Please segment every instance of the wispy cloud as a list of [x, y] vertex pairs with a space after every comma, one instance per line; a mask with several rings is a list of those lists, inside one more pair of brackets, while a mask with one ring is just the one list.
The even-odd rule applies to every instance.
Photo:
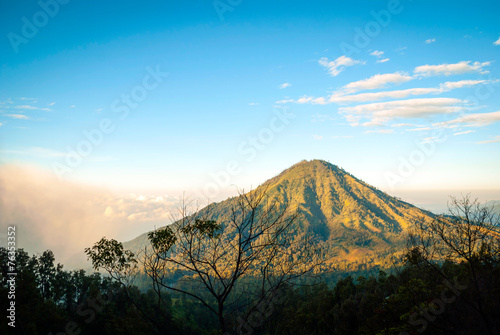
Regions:
[[399, 54], [402, 55], [405, 53], [403, 51], [407, 49], [407, 46], [404, 46], [400, 47], [394, 50]]
[[54, 106], [52, 105], [56, 104], [56, 102], [54, 102], [47, 104], [50, 106]]
[[414, 69], [414, 74], [421, 76], [426, 77], [442, 75], [446, 76], [462, 74], [471, 73], [476, 73], [485, 74], [490, 73], [483, 67], [489, 66], [492, 62], [485, 62], [481, 63], [477, 61], [471, 64], [471, 61], [462, 61], [457, 63], [453, 64], [427, 65], [419, 66]]
[[367, 133], [383, 133], [388, 134], [393, 133], [394, 130], [392, 129], [381, 129], [379, 130], [368, 130], [364, 132]]
[[500, 37], [494, 42], [492, 43], [497, 46], [500, 45]]
[[284, 89], [288, 87], [292, 86], [292, 84], [288, 82], [286, 82], [282, 84], [278, 87], [281, 89]]
[[384, 63], [391, 60], [388, 58], [384, 58], [386, 59], [380, 59], [375, 62], [380, 63]]
[[458, 126], [479, 127], [486, 126], [496, 122], [500, 121], [500, 111], [496, 111], [498, 112], [468, 114], [453, 120], [433, 124], [438, 127], [450, 128], [454, 128]]
[[39, 147], [31, 147], [26, 149], [20, 150], [4, 150], [0, 151], [1, 152], [7, 154], [13, 154], [29, 156], [33, 156], [41, 158], [49, 158], [64, 157], [66, 153], [57, 151], [50, 149]]
[[389, 126], [394, 127], [401, 127], [414, 126], [413, 124], [407, 123], [401, 123], [397, 124], [392, 124]]
[[331, 76], [337, 76], [340, 72], [344, 71], [346, 67], [353, 66], [359, 64], [365, 64], [365, 62], [357, 60], [354, 59], [346, 56], [341, 56], [336, 59], [332, 61], [325, 57], [321, 58], [318, 62], [319, 64], [327, 69]]
[[51, 109], [47, 108], [42, 108], [34, 106], [28, 105], [20, 105], [18, 106], [17, 106], [12, 107], [18, 109], [31, 110], [37, 110], [48, 111], [52, 111]]
[[415, 99], [391, 101], [388, 102], [359, 105], [351, 107], [339, 108], [339, 112], [345, 115], [348, 122], [354, 126], [358, 126], [363, 119], [367, 119], [369, 123], [360, 124], [364, 126], [371, 126], [375, 124], [385, 124], [395, 119], [409, 119], [426, 118], [430, 116], [456, 113], [464, 109], [463, 105], [467, 102], [463, 100], [450, 98], [424, 98], [420, 99]]
[[425, 42], [425, 44], [430, 44], [435, 42], [437, 40], [434, 38], [430, 38], [432, 39], [427, 39]]
[[499, 136], [495, 136], [495, 138], [491, 140], [489, 140], [477, 142], [477, 144], [484, 144], [491, 143], [500, 142], [500, 134]]
[[440, 140], [441, 139], [437, 136], [433, 136], [431, 137], [423, 138], [421, 141], [421, 143], [424, 143], [439, 142]]
[[34, 155], [46, 158], [65, 157], [66, 153], [45, 148], [41, 147], [31, 147], [28, 152]]
[[328, 101], [341, 104], [341, 103], [364, 102], [381, 100], [386, 99], [400, 99], [405, 98], [411, 96], [429, 94], [434, 93], [438, 93], [441, 91], [436, 88], [413, 88], [411, 89], [399, 90], [387, 91], [372, 93], [365, 93], [350, 95], [332, 95]]
[[315, 140], [322, 140], [324, 137], [320, 135], [314, 134], [313, 137]]
[[400, 84], [411, 80], [414, 78], [402, 72], [395, 72], [397, 73], [379, 74], [375, 75], [366, 79], [352, 82], [344, 86], [343, 89], [348, 92], [351, 93], [363, 90], [370, 90], [374, 89], [383, 88], [390, 84]]
[[7, 114], [4, 116], [10, 117], [15, 119], [19, 119], [28, 120], [31, 118], [27, 116], [22, 114]]
[[311, 122], [322, 122], [336, 120], [332, 116], [324, 114], [317, 114], [317, 113], [312, 115]]
[[376, 57], [381, 57], [384, 53], [385, 52], [381, 51], [376, 50], [372, 52], [369, 54]]
[[466, 130], [468, 131], [459, 132], [452, 134], [455, 136], [468, 134], [476, 131], [472, 130]]
[[439, 87], [421, 88], [410, 88], [410, 89], [363, 93], [357, 94], [345, 94], [354, 91], [359, 88], [379, 88], [385, 84], [391, 79], [395, 82], [399, 81], [402, 82], [414, 79], [413, 77], [407, 76], [398, 77], [398, 76], [377, 75], [365, 80], [352, 83], [345, 86], [328, 97], [327, 98], [319, 97], [318, 98], [306, 96], [296, 100], [290, 99], [281, 100], [277, 103], [285, 103], [294, 102], [302, 104], [328, 104], [333, 103], [342, 104], [366, 102], [387, 99], [401, 99], [413, 96], [432, 94], [436, 95], [456, 89], [494, 82], [490, 80], [466, 80], [450, 82], [450, 81], [440, 84]]
[[284, 99], [276, 101], [277, 104], [283, 104], [290, 103], [294, 102], [294, 99]]
[[417, 128], [407, 129], [407, 131], [415, 132], [426, 131], [431, 130], [431, 128], [430, 127], [418, 126]]

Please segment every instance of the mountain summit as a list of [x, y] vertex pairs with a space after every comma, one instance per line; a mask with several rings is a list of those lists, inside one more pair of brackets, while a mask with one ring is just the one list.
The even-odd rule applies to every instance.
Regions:
[[377, 234], [386, 233], [399, 233], [406, 229], [415, 218], [431, 214], [387, 194], [353, 176], [341, 168], [322, 160], [314, 160], [310, 161], [303, 161], [294, 165], [277, 176], [265, 182], [261, 187], [268, 186], [268, 195], [279, 193], [289, 198], [310, 223], [313, 230], [326, 239], [334, 238], [338, 229], [361, 231]]
[[[312, 160], [299, 162], [261, 185], [255, 191], [265, 190], [270, 198], [282, 198], [290, 203], [292, 209], [299, 213], [297, 224], [316, 235], [330, 256], [330, 263], [332, 267], [348, 270], [363, 269], [374, 265], [387, 266], [390, 258], [404, 249], [404, 233], [418, 218], [433, 217], [432, 213], [420, 209], [385, 193], [353, 176], [341, 168], [322, 160]], [[221, 202], [208, 205], [215, 220], [223, 220], [238, 198], [234, 197]], [[133, 250], [147, 244], [146, 233], [125, 244], [125, 246]]]

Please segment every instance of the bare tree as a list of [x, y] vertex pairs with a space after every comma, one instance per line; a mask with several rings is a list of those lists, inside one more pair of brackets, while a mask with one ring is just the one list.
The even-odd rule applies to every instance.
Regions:
[[488, 297], [489, 286], [484, 269], [490, 264], [500, 262], [500, 215], [494, 212], [494, 208], [483, 205], [476, 199], [471, 199], [470, 195], [466, 195], [459, 199], [452, 197], [448, 205], [450, 215], [440, 215], [430, 220], [420, 219], [413, 230], [409, 231], [408, 246], [409, 250], [408, 257], [412, 257], [430, 267], [445, 280], [451, 281], [439, 265], [444, 260], [465, 264], [468, 270], [468, 280], [474, 292], [473, 299], [463, 298], [466, 303], [479, 314], [484, 323], [485, 329], [489, 334], [495, 333], [491, 322], [485, 309], [485, 301]]
[[[283, 286], [294, 283], [306, 275], [313, 274], [322, 262], [320, 250], [313, 248], [312, 238], [306, 234], [297, 221], [297, 213], [290, 208], [290, 203], [280, 198], [271, 198], [267, 196], [267, 189], [261, 188], [232, 199], [232, 205], [228, 211], [216, 218], [212, 214], [210, 206], [193, 214], [189, 213], [189, 204], [184, 203], [180, 210], [180, 219], [171, 225], [147, 234], [152, 246], [145, 249], [142, 261], [146, 274], [152, 279], [153, 287], [160, 302], [165, 289], [180, 292], [197, 300], [217, 316], [222, 332], [228, 329], [227, 314], [231, 311], [246, 309], [242, 319], [247, 319], [251, 312], [262, 302], [267, 300]], [[180, 270], [202, 289], [186, 289], [171, 280], [172, 270]], [[95, 267], [104, 265], [100, 261], [102, 252], [98, 255], [90, 255]], [[243, 301], [250, 301], [250, 305], [245, 305]], [[243, 294], [246, 299], [240, 299]]]

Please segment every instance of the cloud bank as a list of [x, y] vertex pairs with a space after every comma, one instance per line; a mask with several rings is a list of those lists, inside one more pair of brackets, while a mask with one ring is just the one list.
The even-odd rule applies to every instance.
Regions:
[[162, 195], [157, 196], [135, 195], [119, 196], [103, 190], [59, 181], [56, 177], [36, 169], [3, 164], [0, 168], [0, 240], [6, 241], [7, 226], [16, 225], [18, 247], [23, 248], [31, 253], [39, 253], [49, 249], [55, 253], [57, 261], [71, 267], [82, 267], [86, 265], [83, 251], [104, 236], [124, 241], [128, 240], [157, 226], [162, 226], [170, 223], [170, 212], [179, 206], [179, 198]]

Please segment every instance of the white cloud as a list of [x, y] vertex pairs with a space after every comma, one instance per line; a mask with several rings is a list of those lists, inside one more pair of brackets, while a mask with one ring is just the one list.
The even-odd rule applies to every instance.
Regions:
[[384, 133], [386, 134], [393, 133], [394, 130], [392, 129], [383, 129], [381, 130], [368, 130], [364, 132], [367, 133]]
[[406, 130], [409, 131], [427, 131], [432, 129], [429, 127], [418, 126], [418, 128], [408, 129]]
[[40, 108], [35, 106], [27, 105], [21, 105], [19, 106], [14, 106], [14, 108], [18, 109], [35, 110], [51, 111], [51, 109], [47, 108]]
[[313, 97], [308, 96], [304, 96], [300, 98], [297, 101], [297, 103], [301, 104], [313, 102], [312, 101], [316, 99]]
[[339, 108], [339, 112], [345, 115], [348, 122], [354, 126], [358, 126], [360, 122], [363, 118], [367, 119], [372, 123], [385, 124], [390, 121], [396, 119], [406, 119], [425, 118], [436, 115], [456, 113], [464, 109], [463, 105], [466, 101], [458, 99], [448, 98], [423, 98], [419, 99], [400, 100], [387, 102], [359, 105], [351, 107]]
[[434, 38], [430, 39], [428, 39], [424, 42], [427, 44], [430, 44], [436, 41], [436, 39]]
[[344, 90], [351, 93], [363, 90], [370, 90], [374, 89], [383, 88], [388, 84], [400, 84], [411, 80], [414, 78], [404, 73], [396, 72], [397, 73], [379, 74], [375, 75], [366, 79], [361, 80], [349, 83], [343, 87]]
[[468, 114], [460, 117], [456, 119], [449, 121], [442, 122], [434, 124], [435, 126], [448, 128], [452, 128], [456, 127], [460, 125], [471, 127], [479, 127], [486, 126], [495, 122], [500, 121], [500, 111], [496, 111], [498, 112], [484, 113]]
[[401, 123], [397, 124], [392, 124], [391, 127], [401, 127], [410, 126], [414, 126], [413, 124], [405, 123]]
[[16, 119], [20, 119], [27, 120], [31, 118], [27, 116], [22, 114], [6, 114], [6, 116]]
[[282, 84], [278, 87], [281, 89], [284, 89], [288, 87], [292, 86], [292, 84], [288, 82], [286, 82]]
[[446, 82], [440, 85], [440, 88], [443, 92], [459, 88], [466, 87], [474, 86], [480, 84], [488, 82], [487, 80], [461, 80], [463, 81], [447, 82]]
[[52, 106], [57, 103], [55, 102], [51, 102], [53, 103], [49, 103], [49, 106]]
[[414, 69], [414, 73], [421, 76], [425, 77], [442, 75], [447, 76], [460, 74], [473, 73], [479, 73], [484, 74], [490, 73], [483, 68], [491, 64], [491, 62], [475, 62], [470, 65], [471, 61], [462, 61], [457, 63], [453, 64], [427, 65], [419, 66]]
[[441, 139], [437, 136], [435, 136], [431, 137], [423, 138], [421, 141], [421, 143], [427, 143], [436, 142], [440, 142]]
[[294, 100], [292, 99], [284, 99], [276, 101], [277, 104], [284, 104], [294, 102]]
[[487, 82], [487, 80], [461, 80], [463, 81], [447, 82], [443, 83], [437, 88], [414, 88], [402, 90], [385, 91], [373, 93], [365, 93], [353, 95], [345, 95], [339, 94], [337, 95], [333, 94], [329, 100], [330, 102], [341, 103], [358, 102], [375, 101], [383, 99], [402, 99], [410, 96], [430, 94], [439, 94], [463, 87], [468, 87]]
[[72, 108], [75, 108], [77, 106], [74, 105], [72, 105], [68, 107]]
[[0, 123], [0, 126], [3, 126], [3, 123]]
[[358, 64], [365, 64], [365, 62], [352, 59], [352, 58], [345, 56], [341, 56], [339, 57], [333, 61], [328, 60], [328, 58], [324, 57], [319, 60], [318, 62], [319, 64], [327, 69], [331, 76], [337, 76], [340, 72], [344, 71], [346, 67], [351, 66]]
[[63, 157], [67, 154], [66, 153], [57, 151], [50, 149], [39, 147], [30, 147], [29, 152], [33, 154], [38, 156], [47, 158], [58, 157]]
[[372, 52], [369, 54], [376, 57], [381, 57], [384, 53], [385, 52], [381, 51], [376, 50]]
[[[383, 80], [380, 78], [373, 78], [349, 84], [345, 86], [338, 91], [326, 98], [318, 97], [305, 96], [297, 100], [290, 99], [278, 101], [278, 103], [285, 103], [294, 102], [304, 104], [306, 103], [323, 105], [333, 103], [341, 104], [356, 103], [382, 100], [385, 99], [401, 99], [413, 96], [432, 94], [438, 94], [465, 87], [469, 87], [481, 84], [495, 82], [487, 80], [466, 80], [450, 82], [450, 81], [440, 84], [439, 87], [421, 88], [413, 88], [402, 90], [397, 90], [377, 92], [372, 93], [372, 92], [356, 94], [345, 94], [347, 92], [356, 90], [348, 87], [349, 85], [360, 86], [372, 84], [375, 85], [375, 83], [382, 84]], [[410, 79], [413, 77], [408, 77], [401, 79], [404, 80]], [[381, 77], [385, 75], [377, 75]]]
[[314, 133], [313, 138], [316, 140], [322, 140], [323, 138], [323, 136], [315, 134]]
[[500, 37], [494, 42], [492, 43], [497, 46], [500, 45]]
[[477, 142], [477, 144], [484, 144], [491, 143], [500, 142], [500, 134], [499, 136], [494, 136], [496, 137], [492, 140], [489, 140], [485, 141]]
[[344, 95], [340, 94], [336, 95], [334, 94], [330, 97], [329, 102], [342, 103], [362, 102], [375, 101], [385, 99], [400, 99], [408, 97], [414, 95], [421, 95], [434, 93], [438, 93], [441, 91], [436, 88], [414, 88], [410, 89], [402, 90], [387, 91], [372, 93], [364, 93], [352, 95]]
[[452, 134], [455, 136], [459, 135], [463, 135], [474, 132], [476, 131], [472, 130], [466, 130], [468, 131], [459, 132]]
[[329, 115], [324, 114], [320, 114], [316, 113], [317, 114], [313, 114], [311, 118], [311, 122], [318, 122], [331, 121], [336, 119], [334, 118]]
[[375, 62], [379, 63], [384, 63], [390, 60], [389, 58], [384, 58], [386, 59], [380, 59]]
[[401, 55], [402, 55], [405, 53], [402, 51], [407, 49], [407, 47], [406, 46], [400, 47], [394, 50], [397, 52]]
[[57, 151], [50, 149], [39, 147], [30, 147], [30, 148], [23, 150], [4, 150], [0, 151], [0, 152], [12, 154], [26, 155], [30, 156], [34, 156], [42, 158], [48, 158], [63, 157], [67, 154], [66, 153]]

